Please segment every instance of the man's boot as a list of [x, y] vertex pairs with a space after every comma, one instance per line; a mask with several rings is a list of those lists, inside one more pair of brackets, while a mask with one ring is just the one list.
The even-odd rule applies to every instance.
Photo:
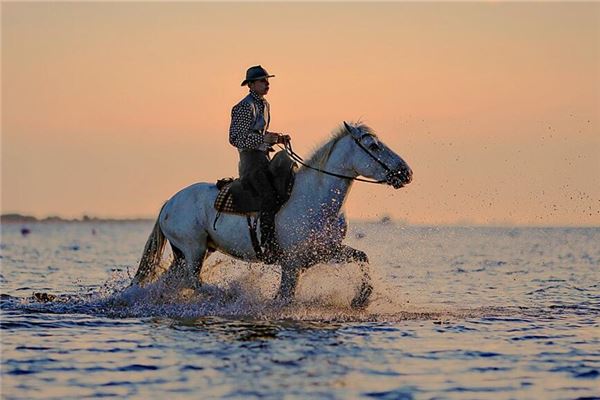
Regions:
[[276, 236], [275, 229], [275, 212], [263, 211], [260, 217], [261, 242], [263, 253], [263, 261], [267, 264], [273, 264], [279, 260], [281, 252]]

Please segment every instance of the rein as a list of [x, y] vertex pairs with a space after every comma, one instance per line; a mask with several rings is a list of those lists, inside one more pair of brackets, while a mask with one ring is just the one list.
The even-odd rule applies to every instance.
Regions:
[[[387, 180], [372, 180], [356, 177], [347, 176], [327, 171], [317, 168], [311, 166], [303, 162], [304, 161], [298, 154], [294, 152], [290, 140], [284, 141], [284, 149], [293, 160], [297, 162], [303, 166], [308, 168], [322, 173], [328, 175], [340, 178], [345, 179], [369, 183], [380, 184], [385, 184]], [[361, 144], [359, 140], [353, 138], [358, 145], [363, 150], [383, 167], [386, 171], [391, 172], [391, 169], [380, 160], [376, 157], [370, 152]]]

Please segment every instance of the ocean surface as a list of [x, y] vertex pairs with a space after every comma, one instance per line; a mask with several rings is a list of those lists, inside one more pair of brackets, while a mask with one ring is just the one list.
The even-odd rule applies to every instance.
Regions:
[[347, 243], [368, 253], [375, 288], [370, 306], [359, 312], [348, 307], [359, 283], [359, 267], [355, 264], [319, 264], [302, 275], [294, 303], [284, 306], [271, 300], [279, 284], [279, 268], [241, 262], [215, 253], [206, 260], [202, 274], [206, 283], [198, 293], [159, 282], [127, 296], [121, 294], [134, 272], [152, 224], [148, 222], [127, 223], [28, 223], [29, 234], [22, 235], [23, 224], [2, 225], [0, 286], [1, 292], [1, 398], [6, 399], [58, 399], [104, 397], [154, 399], [267, 398], [278, 399], [600, 399], [600, 228], [497, 228], [415, 227], [378, 223], [352, 223]]

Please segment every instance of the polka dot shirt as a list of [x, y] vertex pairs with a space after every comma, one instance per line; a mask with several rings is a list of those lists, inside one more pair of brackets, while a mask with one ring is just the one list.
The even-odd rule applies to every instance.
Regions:
[[[263, 133], [251, 130], [255, 121], [251, 105], [247, 102], [243, 101], [233, 107], [231, 114], [231, 123], [229, 133], [229, 140], [232, 145], [240, 149], [262, 149], [264, 146]], [[250, 93], [259, 116], [264, 116], [266, 100], [261, 98], [252, 91]], [[268, 115], [266, 119], [268, 120]]]

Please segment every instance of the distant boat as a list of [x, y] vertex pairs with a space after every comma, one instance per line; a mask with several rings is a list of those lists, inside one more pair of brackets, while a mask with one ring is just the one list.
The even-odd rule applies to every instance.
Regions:
[[31, 230], [30, 229], [26, 227], [22, 227], [20, 233], [21, 231], [22, 236], [26, 236], [31, 233]]

